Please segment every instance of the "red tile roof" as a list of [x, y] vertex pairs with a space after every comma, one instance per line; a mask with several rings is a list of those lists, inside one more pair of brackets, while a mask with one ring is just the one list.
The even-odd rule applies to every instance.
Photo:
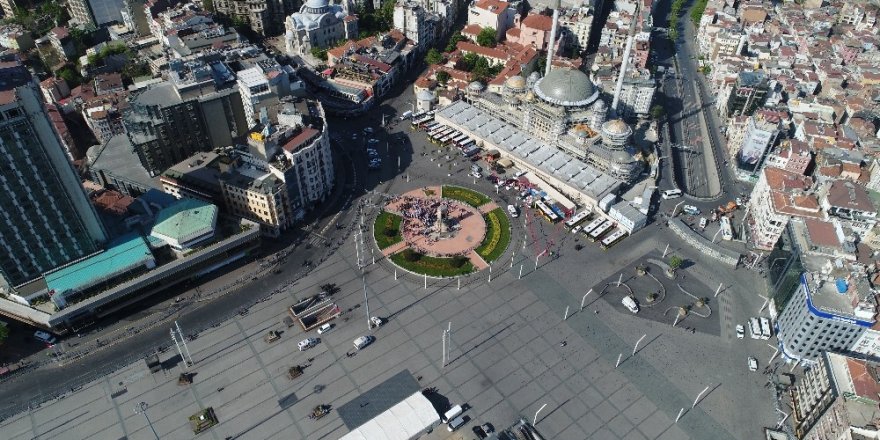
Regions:
[[833, 224], [829, 222], [812, 219], [806, 219], [805, 222], [810, 241], [817, 246], [828, 247], [840, 247], [840, 242]]
[[510, 5], [507, 2], [498, 0], [479, 0], [474, 6], [477, 8], [482, 9], [489, 12], [497, 15], [503, 12]]
[[320, 131], [314, 128], [310, 127], [305, 127], [300, 133], [292, 138], [282, 146], [287, 152], [294, 152], [305, 145], [315, 137]]
[[524, 27], [546, 31], [550, 31], [552, 27], [553, 22], [552, 17], [536, 14], [531, 14], [521, 21], [522, 27]]

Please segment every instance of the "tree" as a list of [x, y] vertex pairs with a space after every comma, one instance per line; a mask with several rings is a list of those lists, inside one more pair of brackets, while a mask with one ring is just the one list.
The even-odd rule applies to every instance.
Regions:
[[658, 105], [654, 105], [651, 109], [650, 112], [652, 119], [657, 120], [661, 119], [665, 113], [665, 109], [662, 105], [656, 104]]
[[453, 52], [457, 47], [457, 43], [467, 39], [459, 32], [457, 32], [451, 36], [447, 45], [444, 52]]
[[490, 27], [486, 27], [481, 30], [477, 37], [477, 42], [480, 46], [487, 47], [495, 47], [497, 43], [497, 33], [496, 29]]
[[134, 79], [146, 76], [152, 76], [152, 72], [148, 63], [136, 58], [131, 58], [123, 67], [121, 73], [124, 79], [134, 82]]
[[669, 262], [669, 267], [674, 271], [681, 267], [684, 261], [683, 259], [675, 255], [674, 255], [670, 257]]
[[54, 73], [59, 78], [64, 79], [71, 88], [78, 86], [82, 83], [83, 79], [79, 71], [70, 65], [66, 65]]
[[427, 53], [425, 57], [425, 62], [431, 65], [438, 64], [442, 62], [443, 58], [442, 54], [432, 47]]
[[311, 54], [316, 58], [323, 61], [327, 61], [328, 58], [326, 49], [322, 49], [317, 47], [312, 47], [311, 50]]
[[450, 75], [448, 72], [444, 71], [440, 71], [436, 73], [436, 80], [441, 84], [445, 85], [448, 81], [450, 79]]
[[470, 260], [466, 257], [458, 255], [453, 257], [451, 262], [454, 268], [461, 268]]

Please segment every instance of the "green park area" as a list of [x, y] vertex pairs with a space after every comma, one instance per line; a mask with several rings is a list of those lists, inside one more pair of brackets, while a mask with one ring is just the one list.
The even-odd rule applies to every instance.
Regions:
[[460, 201], [468, 204], [474, 207], [478, 207], [490, 202], [492, 201], [486, 196], [478, 192], [462, 187], [447, 185], [442, 187], [442, 197]]
[[401, 241], [402, 237], [400, 229], [402, 217], [391, 213], [382, 211], [377, 217], [374, 226], [374, 237], [379, 248], [384, 249]]
[[468, 274], [474, 271], [474, 267], [467, 257], [460, 256], [447, 258], [433, 257], [421, 254], [408, 248], [400, 252], [392, 255], [390, 258], [395, 264], [406, 270], [416, 273], [433, 277], [450, 277]]
[[486, 235], [483, 241], [476, 251], [487, 263], [491, 262], [499, 258], [506, 249], [509, 244], [511, 237], [511, 233], [510, 224], [506, 214], [501, 208], [497, 208], [484, 215], [487, 227]]

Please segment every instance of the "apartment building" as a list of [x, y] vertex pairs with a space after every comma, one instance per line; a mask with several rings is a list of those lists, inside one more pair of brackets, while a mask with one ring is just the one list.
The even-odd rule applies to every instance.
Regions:
[[772, 250], [789, 221], [793, 217], [822, 219], [824, 216], [821, 211], [816, 195], [811, 192], [813, 183], [811, 178], [777, 168], [765, 167], [762, 171], [757, 183], [754, 188], [749, 203], [747, 223], [750, 231], [750, 244], [760, 250]]

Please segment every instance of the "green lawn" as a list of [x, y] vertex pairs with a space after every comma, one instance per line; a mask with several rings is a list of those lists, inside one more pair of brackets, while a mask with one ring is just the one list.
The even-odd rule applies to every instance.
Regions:
[[503, 209], [497, 208], [484, 215], [487, 227], [486, 236], [481, 244], [475, 251], [488, 263], [498, 259], [503, 253], [509, 245], [511, 238], [511, 232], [509, 220]]
[[474, 265], [469, 261], [460, 267], [454, 267], [452, 263], [452, 258], [442, 258], [426, 256], [423, 255], [419, 260], [412, 262], [406, 260], [403, 256], [403, 252], [399, 252], [390, 256], [394, 263], [405, 269], [415, 273], [436, 277], [446, 277], [462, 275], [470, 273], [474, 271]]
[[487, 203], [492, 202], [490, 198], [480, 193], [463, 187], [453, 186], [442, 186], [442, 197], [461, 201], [474, 207], [478, 207]]
[[[400, 228], [402, 217], [391, 213], [382, 211], [377, 217], [374, 226], [374, 237], [380, 249], [384, 249], [401, 241], [402, 239]], [[385, 231], [393, 231], [394, 235], [388, 235]]]

